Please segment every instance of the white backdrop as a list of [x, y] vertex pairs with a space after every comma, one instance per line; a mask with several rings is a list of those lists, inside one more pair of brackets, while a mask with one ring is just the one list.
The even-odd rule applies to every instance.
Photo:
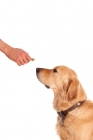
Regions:
[[14, 47], [21, 48], [28, 52], [31, 56], [35, 58], [35, 61], [21, 67], [17, 66], [14, 62], [9, 60], [3, 53], [0, 53], [0, 140], [59, 140], [59, 138], [56, 134], [55, 126], [56, 122], [56, 112], [52, 106], [53, 94], [52, 90], [46, 89], [42, 84], [38, 82], [35, 71], [36, 67], [40, 67], [51, 68], [57, 65], [65, 65], [75, 70], [86, 92], [89, 99], [93, 100], [93, 37], [93, 0], [19, 0], [0, 0], [0, 38], [10, 45]]

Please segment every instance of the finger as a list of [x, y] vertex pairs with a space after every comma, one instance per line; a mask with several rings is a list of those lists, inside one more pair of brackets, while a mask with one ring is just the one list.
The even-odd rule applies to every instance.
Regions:
[[28, 63], [28, 60], [25, 56], [23, 59], [24, 63]]
[[31, 59], [31, 58], [28, 53], [27, 55], [26, 53], [26, 58], [29, 63]]
[[26, 57], [26, 51], [25, 53], [23, 52], [22, 52], [19, 58], [21, 64], [24, 65], [26, 63], [28, 63], [28, 61]]
[[21, 55], [21, 56], [24, 62], [24, 63], [28, 63], [30, 61], [28, 56], [30, 56], [26, 53], [24, 54]]
[[17, 61], [18, 66], [21, 66], [21, 62], [19, 61]]
[[24, 65], [25, 64], [24, 59], [20, 57], [19, 61], [21, 65]]

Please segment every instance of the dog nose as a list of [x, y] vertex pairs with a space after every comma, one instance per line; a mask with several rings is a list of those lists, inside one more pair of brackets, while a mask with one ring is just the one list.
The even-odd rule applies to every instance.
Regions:
[[39, 73], [40, 72], [40, 68], [36, 68], [36, 73]]

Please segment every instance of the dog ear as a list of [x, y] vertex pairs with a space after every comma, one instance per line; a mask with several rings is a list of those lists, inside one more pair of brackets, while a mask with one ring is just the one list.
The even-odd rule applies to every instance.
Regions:
[[70, 101], [76, 98], [78, 93], [79, 82], [78, 79], [74, 78], [73, 79], [67, 78], [64, 80], [63, 87], [63, 89], [65, 92], [68, 98], [69, 101], [70, 99]]

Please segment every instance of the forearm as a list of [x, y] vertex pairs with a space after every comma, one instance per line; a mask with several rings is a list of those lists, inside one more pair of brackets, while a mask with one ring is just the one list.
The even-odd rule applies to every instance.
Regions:
[[11, 48], [13, 48], [0, 39], [0, 51], [4, 53], [6, 55], [8, 55], [10, 51]]

